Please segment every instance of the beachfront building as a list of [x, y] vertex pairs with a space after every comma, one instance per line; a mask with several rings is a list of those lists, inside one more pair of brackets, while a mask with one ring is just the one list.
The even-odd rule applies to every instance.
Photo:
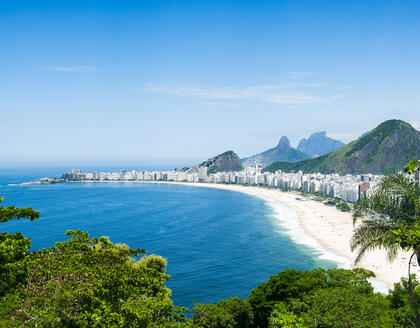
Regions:
[[263, 174], [260, 166], [254, 167], [246, 167], [243, 171], [237, 172], [220, 172], [209, 174], [206, 167], [195, 168], [194, 170], [150, 171], [130, 171], [122, 170], [119, 172], [83, 172], [79, 169], [74, 169], [70, 172], [64, 173], [60, 179], [63, 181], [152, 181], [185, 182], [224, 183], [246, 185], [252, 185], [276, 187], [284, 189], [297, 190], [313, 193], [319, 193], [327, 195], [331, 197], [339, 197], [349, 202], [354, 202], [358, 200], [362, 194], [371, 192], [383, 176], [369, 174], [359, 175], [349, 175], [341, 176], [337, 174], [332, 174], [324, 175], [319, 173], [313, 174], [304, 174], [300, 171], [296, 173], [292, 173], [277, 171], [275, 173], [265, 172]]

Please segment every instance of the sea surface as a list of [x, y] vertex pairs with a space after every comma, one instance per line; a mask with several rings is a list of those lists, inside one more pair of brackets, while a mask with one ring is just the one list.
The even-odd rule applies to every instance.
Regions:
[[213, 302], [235, 296], [246, 298], [252, 289], [280, 271], [289, 268], [308, 270], [319, 267], [337, 267], [334, 262], [319, 259], [320, 253], [312, 248], [294, 243], [286, 232], [284, 224], [280, 224], [279, 215], [262, 199], [234, 191], [169, 184], [131, 183], [68, 183], [45, 185], [10, 185], [49, 176], [60, 176], [64, 168], [0, 169], [0, 195], [7, 197], [2, 206], [14, 205], [20, 207], [30, 206], [41, 212], [41, 220], [34, 222], [24, 220], [7, 222], [0, 225], [0, 231], [21, 232], [32, 239], [32, 249], [39, 249], [51, 246], [56, 242], [66, 239], [65, 232], [70, 229], [80, 229], [88, 232], [93, 236], [109, 236], [113, 243], [125, 243], [133, 248], [145, 248], [148, 254], [160, 254], [168, 260], [167, 273], [172, 276], [167, 285], [172, 291], [175, 304], [191, 308], [195, 302]]

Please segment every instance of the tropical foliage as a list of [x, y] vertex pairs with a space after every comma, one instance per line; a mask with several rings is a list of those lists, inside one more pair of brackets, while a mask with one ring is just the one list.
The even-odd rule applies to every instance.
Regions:
[[[32, 221], [40, 219], [39, 218], [40, 214], [38, 211], [34, 211], [31, 207], [25, 208], [17, 208], [14, 206], [10, 206], [6, 207], [0, 206], [0, 223], [10, 221], [10, 220], [17, 219], [26, 218]], [[0, 197], [0, 204], [5, 199], [4, 197]]]
[[220, 301], [216, 304], [197, 304], [192, 311], [194, 315], [191, 320], [195, 327], [206, 328], [234, 328], [238, 327], [245, 328], [249, 328], [253, 327], [253, 319], [254, 315], [251, 307], [248, 302], [236, 297]]
[[[130, 327], [179, 328], [183, 327], [206, 328], [259, 328], [290, 327], [303, 328], [316, 327], [320, 328], [337, 327], [415, 327], [416, 313], [411, 305], [420, 301], [420, 296], [417, 292], [418, 282], [412, 279], [403, 280], [386, 296], [375, 292], [367, 279], [373, 276], [372, 272], [361, 269], [348, 270], [338, 269], [305, 271], [285, 270], [253, 289], [246, 301], [235, 297], [212, 304], [196, 304], [190, 313], [185, 315], [187, 309], [176, 307], [171, 299], [171, 291], [164, 285], [170, 276], [166, 274], [166, 260], [159, 255], [146, 255], [145, 249], [130, 249], [126, 244], [113, 244], [107, 237], [93, 238], [86, 232], [70, 230], [66, 233], [69, 238], [49, 248], [30, 252], [31, 241], [19, 233], [13, 234], [4, 232], [0, 234], [0, 327]], [[23, 218], [36, 221], [39, 217], [39, 213], [30, 208], [22, 208], [0, 207], [1, 222]], [[407, 214], [418, 213], [415, 205], [400, 197], [399, 202], [392, 203], [394, 207], [384, 207], [395, 219], [401, 216], [408, 222]], [[392, 251], [399, 234], [392, 230], [388, 237], [394, 241], [389, 245]], [[372, 217], [362, 223], [376, 220], [372, 211]], [[361, 202], [356, 209], [362, 210]], [[408, 197], [409, 192], [400, 194]], [[409, 181], [402, 180], [411, 187]], [[404, 214], [398, 208], [404, 208]]]
[[[394, 231], [398, 231], [398, 229], [407, 230], [413, 229], [418, 222], [418, 214], [420, 210], [419, 192], [414, 181], [408, 175], [401, 173], [394, 173], [383, 178], [378, 187], [372, 194], [361, 198], [354, 206], [354, 221], [364, 218], [360, 225], [356, 227], [351, 243], [352, 249], [358, 249], [358, 256], [355, 262], [359, 261], [365, 252], [377, 248], [383, 248], [387, 250], [389, 259], [392, 260], [395, 256], [400, 246], [395, 240], [396, 237]], [[420, 248], [415, 248], [414, 251], [420, 258]]]
[[254, 311], [255, 327], [379, 327], [392, 327], [395, 322], [391, 314], [391, 310], [387, 299], [381, 294], [374, 293], [372, 288], [367, 278], [374, 276], [372, 272], [361, 269], [348, 270], [340, 269], [323, 270], [318, 269], [311, 271], [284, 270], [275, 276], [271, 276], [268, 282], [262, 284], [252, 291], [248, 299]]
[[413, 252], [408, 263], [408, 274], [407, 287], [410, 295], [409, 299], [412, 310], [415, 316], [416, 325], [420, 327], [420, 316], [418, 302], [414, 293], [414, 285], [411, 274], [410, 268], [413, 257], [416, 256], [418, 264], [420, 264], [420, 191], [418, 183], [413, 178], [413, 174], [418, 174], [420, 166], [420, 161], [410, 161], [405, 168], [405, 173], [394, 173], [387, 176], [382, 180], [378, 187], [372, 194], [363, 197], [354, 205], [354, 224], [359, 219], [363, 219], [359, 226], [356, 227], [351, 242], [351, 247], [358, 250], [357, 263], [361, 258], [365, 252], [377, 248], [382, 248], [387, 250], [389, 260], [393, 260], [400, 249]]
[[20, 263], [20, 278], [2, 299], [2, 327], [35, 327], [40, 326], [59, 327], [169, 327], [179, 319], [182, 319], [170, 298], [171, 291], [165, 287], [165, 281], [170, 277], [164, 273], [165, 260], [156, 256], [143, 256], [139, 261], [134, 259], [146, 251], [140, 249], [131, 249], [123, 244], [113, 244], [106, 238], [90, 238], [88, 233], [77, 231], [68, 231], [67, 235], [72, 236], [69, 240], [56, 243], [53, 247], [30, 253]]

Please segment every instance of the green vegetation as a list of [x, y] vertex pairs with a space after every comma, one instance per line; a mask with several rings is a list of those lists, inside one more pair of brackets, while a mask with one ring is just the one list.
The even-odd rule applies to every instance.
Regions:
[[[86, 232], [70, 230], [66, 233], [70, 238], [49, 248], [30, 253], [30, 239], [19, 233], [13, 234], [4, 232], [0, 234], [0, 327], [78, 327], [211, 328], [263, 328], [292, 327], [296, 328], [401, 327], [411, 328], [419, 326], [418, 305], [420, 301], [420, 284], [411, 276], [395, 285], [388, 295], [375, 293], [367, 279], [374, 276], [372, 272], [362, 269], [318, 269], [310, 271], [284, 270], [253, 289], [246, 301], [235, 297], [212, 304], [196, 304], [190, 313], [190, 319], [184, 314], [187, 309], [176, 307], [171, 299], [171, 291], [164, 285], [170, 276], [165, 273], [166, 260], [159, 255], [146, 255], [145, 249], [130, 249], [126, 244], [113, 244], [107, 237], [93, 238]], [[352, 242], [353, 248], [357, 248], [361, 257], [366, 250], [378, 247], [386, 247], [392, 256], [398, 247], [419, 253], [419, 190], [413, 181], [401, 174], [395, 174], [385, 178], [378, 190], [355, 205], [355, 220], [364, 215], [370, 215], [356, 230]], [[40, 213], [30, 208], [0, 207], [0, 222], [24, 218], [36, 221]], [[408, 164], [406, 171], [411, 174], [420, 170], [419, 162]], [[339, 199], [329, 199], [335, 206], [345, 208], [346, 203]]]
[[[170, 297], [171, 291], [164, 286], [169, 277], [165, 272], [166, 260], [156, 255], [146, 256], [143, 249], [130, 249], [127, 245], [111, 243], [106, 237], [98, 238], [90, 238], [89, 234], [81, 231], [67, 231], [67, 235], [72, 236], [69, 240], [56, 243], [53, 247], [30, 253], [30, 238], [26, 238], [20, 233], [13, 234], [4, 232], [0, 233], [0, 327], [179, 327], [185, 320], [180, 311], [185, 309], [175, 307]], [[23, 218], [34, 220], [39, 219], [39, 213], [31, 208], [20, 209], [11, 207], [0, 207], [0, 217], [2, 222]], [[142, 257], [136, 260], [142, 253]]]
[[[306, 327], [413, 327], [413, 313], [410, 307], [407, 280], [397, 284], [388, 296], [374, 292], [370, 284], [366, 279], [373, 276], [372, 272], [361, 269], [348, 270], [338, 269], [305, 271], [289, 270], [282, 271], [254, 289], [246, 301], [235, 297], [212, 304], [196, 304], [189, 319], [181, 312], [187, 309], [175, 307], [170, 297], [171, 293], [164, 283], [170, 278], [165, 272], [166, 260], [156, 255], [145, 255], [145, 249], [131, 249], [123, 244], [112, 244], [107, 237], [91, 238], [88, 233], [68, 230], [69, 240], [56, 243], [53, 247], [36, 252], [29, 252], [30, 240], [22, 237], [25, 242], [12, 244], [4, 241], [15, 239], [5, 234], [0, 242], [2, 252], [0, 268], [9, 267], [9, 283], [3, 285], [0, 301], [0, 327], [158, 327], [231, 328]], [[18, 257], [4, 257], [9, 253], [19, 253]], [[419, 294], [415, 294], [416, 299], [420, 300]], [[418, 283], [413, 281], [415, 288]]]
[[[38, 211], [34, 211], [31, 207], [25, 208], [17, 208], [13, 206], [6, 207], [0, 206], [0, 223], [9, 221], [15, 219], [20, 220], [18, 219], [24, 218], [28, 219], [32, 221], [40, 219], [39, 218], [40, 214]], [[5, 199], [4, 197], [0, 197], [0, 204]]]
[[207, 173], [210, 174], [219, 172], [234, 171], [240, 171], [244, 169], [237, 154], [232, 151], [228, 151], [211, 158], [204, 162], [200, 164], [200, 167], [208, 167]]
[[327, 201], [324, 202], [325, 205], [330, 206], [334, 206], [341, 211], [346, 212], [350, 212], [352, 208], [349, 205], [345, 200], [337, 197], [333, 198], [331, 198], [327, 197]]
[[170, 277], [164, 273], [165, 260], [155, 256], [143, 256], [138, 262], [132, 259], [146, 251], [139, 249], [133, 250], [122, 244], [113, 244], [106, 238], [90, 238], [88, 233], [77, 231], [67, 231], [71, 238], [67, 241], [57, 243], [51, 248], [31, 253], [21, 261], [21, 283], [6, 294], [2, 300], [2, 327], [34, 327], [38, 326], [59, 327], [140, 327], [147, 323], [159, 327], [171, 327], [171, 321], [179, 315], [170, 298], [170, 292], [163, 283]]
[[405, 172], [409, 174], [414, 174], [418, 172], [420, 172], [420, 160], [411, 160], [405, 167]]
[[408, 161], [420, 157], [420, 133], [407, 123], [399, 120], [390, 120], [383, 123], [359, 139], [348, 144], [331, 153], [315, 158], [292, 163], [286, 162], [275, 162], [265, 168], [264, 171], [273, 172], [280, 170], [285, 172], [302, 170], [305, 173], [321, 173], [358, 174], [369, 173], [378, 174], [390, 171], [400, 171]]
[[253, 327], [253, 319], [254, 315], [251, 306], [248, 302], [236, 297], [220, 301], [216, 304], [196, 304], [192, 312], [194, 314], [191, 320], [194, 326], [194, 327], [207, 328], [234, 328], [238, 327], [245, 328], [249, 328]]
[[[361, 258], [365, 252], [377, 248], [387, 249], [389, 260], [393, 260], [400, 249], [413, 252], [408, 263], [408, 281], [407, 285], [410, 296], [410, 303], [412, 311], [415, 315], [415, 321], [418, 328], [420, 325], [419, 303], [414, 294], [414, 285], [410, 271], [411, 262], [415, 254], [418, 264], [420, 264], [420, 190], [418, 185], [406, 174], [398, 173], [394, 173], [385, 177], [374, 192], [368, 196], [363, 197], [354, 205], [354, 222], [362, 218], [363, 220], [359, 226], [355, 230], [351, 242], [351, 248], [358, 251], [357, 263]], [[418, 160], [409, 162], [404, 169], [409, 174], [413, 174], [420, 171], [420, 162]]]
[[[354, 206], [354, 221], [363, 218], [362, 222], [355, 230], [351, 243], [353, 249], [359, 249], [358, 262], [365, 252], [378, 247], [384, 248], [388, 250], [388, 257], [392, 260], [401, 246], [395, 242], [395, 232], [399, 229], [407, 230], [413, 229], [420, 219], [420, 194], [414, 182], [407, 175], [400, 173], [394, 173], [384, 178], [373, 192], [368, 196], [362, 197]], [[413, 249], [420, 261], [420, 247]]]
[[336, 207], [340, 210], [344, 212], [349, 212], [351, 211], [351, 207], [349, 206], [347, 202], [342, 202], [336, 205]]
[[270, 280], [260, 285], [252, 291], [248, 299], [253, 309], [254, 315], [254, 327], [266, 328], [285, 327], [335, 327], [416, 327], [413, 323], [413, 315], [408, 308], [408, 297], [407, 286], [403, 284], [397, 284], [389, 296], [374, 292], [370, 284], [366, 279], [373, 276], [372, 272], [361, 269], [348, 270], [340, 269], [324, 270], [319, 269], [311, 271], [284, 270], [275, 276], [271, 276]]

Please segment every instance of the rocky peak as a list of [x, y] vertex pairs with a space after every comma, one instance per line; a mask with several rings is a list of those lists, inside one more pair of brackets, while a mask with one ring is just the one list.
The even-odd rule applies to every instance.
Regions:
[[289, 139], [285, 136], [282, 136], [277, 146], [278, 147], [282, 147], [286, 146], [290, 147], [290, 143]]
[[200, 164], [200, 167], [208, 167], [208, 173], [224, 172], [231, 171], [239, 171], [244, 170], [239, 158], [235, 152], [232, 151], [228, 151], [211, 158], [206, 161]]
[[307, 139], [304, 138], [300, 140], [297, 149], [313, 157], [326, 154], [336, 150], [345, 145], [340, 140], [335, 140], [326, 136], [326, 131], [321, 131], [311, 134], [309, 138]]
[[326, 137], [326, 131], [319, 131], [321, 132], [312, 133], [314, 134], [310, 135], [309, 139], [313, 138], [322, 137]]

